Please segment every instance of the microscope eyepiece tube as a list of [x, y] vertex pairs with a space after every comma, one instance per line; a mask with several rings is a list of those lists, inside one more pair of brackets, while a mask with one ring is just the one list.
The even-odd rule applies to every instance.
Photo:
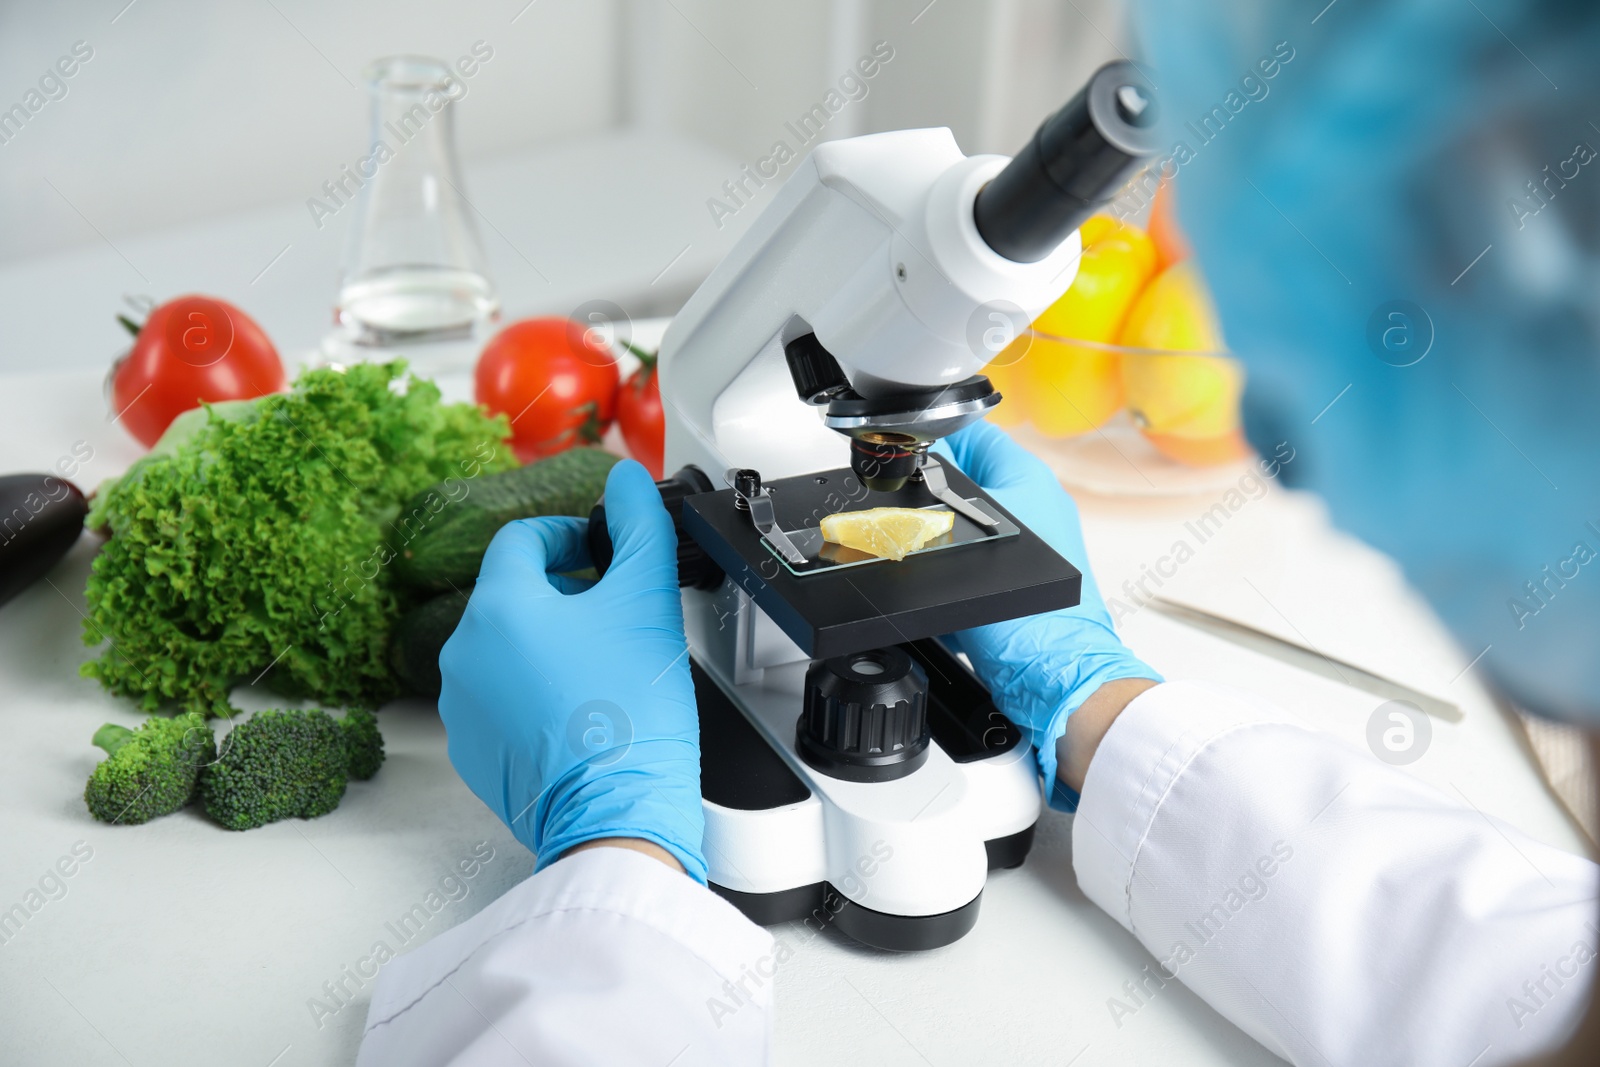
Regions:
[[1102, 66], [1073, 99], [1042, 123], [1031, 140], [1001, 172], [977, 193], [973, 218], [980, 235], [992, 250], [1015, 263], [1032, 263], [1044, 259], [1090, 215], [1110, 200], [1141, 164], [1155, 153], [1155, 107], [1152, 87], [1132, 63], [1119, 61]]

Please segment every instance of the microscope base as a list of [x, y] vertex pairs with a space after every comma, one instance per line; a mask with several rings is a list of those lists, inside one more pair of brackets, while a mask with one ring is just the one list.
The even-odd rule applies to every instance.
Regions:
[[816, 930], [829, 925], [870, 946], [900, 951], [936, 948], [957, 941], [976, 925], [987, 871], [1020, 866], [1031, 847], [1039, 809], [1036, 762], [1026, 744], [963, 665], [932, 641], [904, 646], [930, 668], [930, 724], [934, 739], [928, 765], [893, 783], [858, 783], [829, 778], [804, 763], [792, 749], [800, 696], [770, 672], [762, 685], [725, 686], [692, 660], [701, 721], [703, 806], [710, 887], [762, 926], [801, 920]]
[[[904, 916], [875, 911], [854, 903], [826, 882], [767, 893], [750, 893], [729, 889], [713, 882], [709, 888], [735, 905], [750, 920], [764, 926], [804, 920], [816, 932], [831, 923], [856, 940], [874, 947], [898, 951], [912, 951], [942, 947], [959, 939], [976, 926], [982, 895], [953, 911], [929, 916]], [[1022, 864], [1033, 843], [1034, 825], [1015, 834], [985, 842], [990, 870], [1016, 868]]]

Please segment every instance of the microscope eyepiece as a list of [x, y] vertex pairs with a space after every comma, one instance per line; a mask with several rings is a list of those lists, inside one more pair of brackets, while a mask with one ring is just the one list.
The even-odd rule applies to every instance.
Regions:
[[978, 231], [990, 248], [1013, 262], [1030, 263], [1044, 259], [1089, 216], [1104, 205], [1156, 150], [1154, 130], [1156, 111], [1151, 85], [1130, 62], [1118, 61], [1103, 66], [1074, 98], [1042, 124], [1033, 137], [1004, 170], [979, 191], [973, 210]]

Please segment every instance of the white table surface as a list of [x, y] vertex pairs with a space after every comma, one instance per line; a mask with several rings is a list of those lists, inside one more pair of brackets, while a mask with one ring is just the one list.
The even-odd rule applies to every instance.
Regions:
[[[136, 723], [134, 710], [76, 673], [91, 651], [80, 643], [82, 592], [94, 542], [87, 538], [49, 576], [0, 611], [0, 911], [19, 901], [79, 841], [94, 855], [0, 949], [0, 1064], [299, 1065], [349, 1063], [359, 1042], [367, 992], [318, 1026], [307, 1002], [390, 932], [387, 928], [483, 841], [495, 851], [464, 897], [433, 916], [424, 937], [468, 917], [531, 871], [532, 858], [454, 776], [432, 704], [406, 700], [384, 709], [381, 720], [390, 758], [373, 782], [353, 783], [340, 809], [325, 817], [230, 834], [189, 810], [140, 827], [111, 827], [91, 821], [80, 798], [84, 780], [101, 755], [88, 741], [101, 722]], [[1079, 893], [1072, 873], [1069, 818], [1047, 812], [1026, 866], [991, 876], [977, 929], [944, 950], [901, 956], [864, 949], [829, 932], [815, 938], [797, 924], [774, 930], [796, 951], [778, 974], [778, 1064], [1074, 1064], [1247, 1065], [1279, 1062], [1175, 982], [1119, 1027], [1106, 1005], [1151, 957]], [[1473, 655], [1456, 648], [1385, 558], [1330, 530], [1317, 500], [1277, 489], [1241, 507], [1162, 591], [1300, 640], [1462, 705], [1461, 724], [1435, 722], [1432, 747], [1410, 772], [1558, 847], [1584, 852], [1587, 846], [1534, 770], [1515, 727], [1464, 668]], [[1129, 645], [1167, 675], [1243, 685], [1358, 746], [1376, 698], [1225, 644], [1144, 609], [1122, 624]], [[79, 479], [87, 488], [135, 459], [139, 448], [104, 416], [98, 359], [92, 369], [0, 376], [0, 471], [47, 470], [80, 439], [96, 453]], [[1109, 592], [1156, 560], [1221, 493], [1138, 500], [1081, 497], [1093, 567]], [[54, 290], [77, 282], [59, 265], [0, 271], [6, 311], [76, 304]], [[264, 224], [233, 221], [150, 239], [176, 261]], [[287, 322], [327, 302], [326, 278], [306, 276], [275, 298]], [[78, 253], [95, 300], [112, 291], [110, 251]], [[272, 695], [241, 688], [235, 699], [246, 708], [271, 705]], [[661, 246], [682, 247], [667, 225]]]

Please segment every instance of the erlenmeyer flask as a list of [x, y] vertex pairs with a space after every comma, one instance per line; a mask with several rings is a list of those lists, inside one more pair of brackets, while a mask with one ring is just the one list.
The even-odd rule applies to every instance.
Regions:
[[498, 302], [457, 164], [453, 124], [455, 101], [465, 95], [465, 85], [442, 60], [418, 56], [395, 56], [377, 60], [366, 72], [372, 101], [372, 132], [368, 154], [356, 167], [362, 178], [338, 302], [338, 319], [356, 344], [378, 345], [469, 337], [477, 325], [497, 312]]

